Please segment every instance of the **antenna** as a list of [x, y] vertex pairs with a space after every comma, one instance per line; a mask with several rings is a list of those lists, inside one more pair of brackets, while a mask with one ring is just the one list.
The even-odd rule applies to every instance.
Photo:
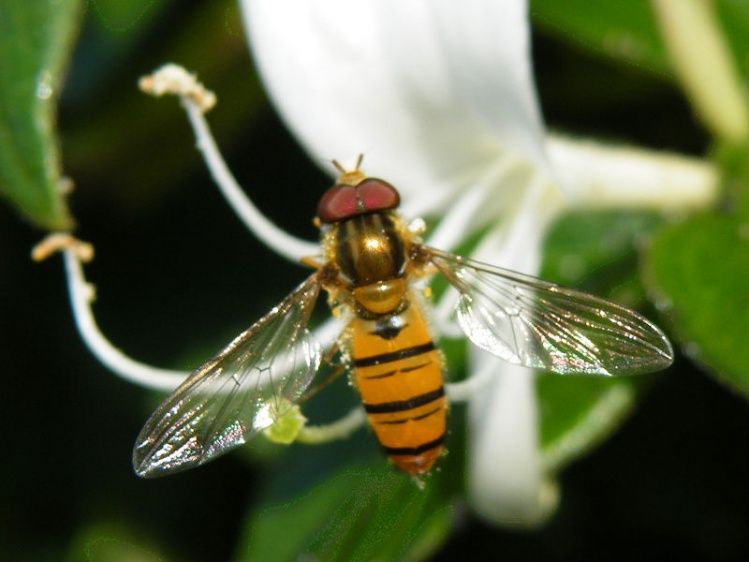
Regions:
[[347, 169], [336, 160], [335, 159], [331, 161], [335, 168], [342, 174], [338, 180], [338, 183], [341, 184], [355, 186], [365, 179], [366, 175], [360, 170], [360, 167], [364, 157], [364, 153], [360, 153], [358, 156], [353, 169]]
[[353, 168], [349, 170], [343, 167], [337, 160], [333, 159], [331, 162], [337, 170], [344, 174], [353, 174], [360, 171], [360, 167], [364, 157], [364, 153], [360, 153], [358, 156]]

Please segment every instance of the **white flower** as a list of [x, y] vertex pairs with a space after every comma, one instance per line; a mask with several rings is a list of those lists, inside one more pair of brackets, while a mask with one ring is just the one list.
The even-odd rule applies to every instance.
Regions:
[[[548, 222], [561, 206], [561, 194], [550, 178], [543, 145], [542, 127], [531, 74], [528, 25], [525, 1], [504, 2], [411, 0], [305, 1], [282, 2], [249, 0], [242, 3], [253, 55], [266, 85], [283, 118], [316, 161], [366, 152], [366, 168], [398, 186], [404, 201], [403, 214], [445, 215], [441, 226], [428, 243], [449, 250], [477, 229], [495, 225], [474, 257], [527, 273], [537, 273], [540, 261], [540, 243]], [[542, 494], [533, 372], [505, 364], [484, 352], [472, 351], [474, 367], [494, 371], [489, 388], [471, 403], [470, 452], [468, 482], [469, 499], [476, 510], [492, 520], [540, 520], [552, 505]]]
[[[241, 0], [253, 56], [280, 115], [317, 163], [366, 153], [366, 169], [396, 185], [403, 196], [403, 214], [443, 217], [428, 243], [450, 250], [478, 229], [490, 229], [473, 257], [530, 275], [538, 272], [542, 239], [550, 222], [567, 206], [663, 205], [670, 196], [671, 177], [667, 161], [632, 163], [632, 156], [558, 139], [547, 149], [531, 72], [526, 0], [489, 1], [481, 0]], [[470, 354], [474, 372], [493, 373], [488, 388], [471, 400], [467, 494], [474, 509], [490, 521], [531, 525], [542, 521], [556, 505], [554, 489], [543, 472], [538, 451], [538, 423], [533, 372], [501, 361], [475, 348]], [[710, 198], [711, 172], [695, 165], [686, 182], [679, 183], [675, 205], [699, 204]], [[616, 164], [641, 180], [632, 189], [611, 176]], [[607, 162], [602, 168], [574, 165], [592, 152]], [[557, 176], [549, 162], [548, 153], [573, 164]]]

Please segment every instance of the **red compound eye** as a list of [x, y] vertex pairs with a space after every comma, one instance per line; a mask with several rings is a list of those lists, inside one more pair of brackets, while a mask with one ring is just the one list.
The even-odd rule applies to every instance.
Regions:
[[330, 223], [345, 219], [358, 213], [357, 208], [356, 188], [348, 185], [336, 185], [326, 191], [319, 202], [317, 215], [322, 222]]
[[396, 208], [399, 204], [400, 200], [399, 194], [393, 186], [382, 180], [371, 178], [363, 181], [356, 186], [338, 184], [326, 191], [319, 202], [317, 215], [322, 222], [331, 223], [343, 220], [361, 214]]
[[365, 212], [369, 212], [383, 210], [392, 209], [398, 207], [400, 200], [399, 193], [393, 186], [388, 183], [378, 179], [368, 179], [357, 185], [357, 193], [362, 206]]

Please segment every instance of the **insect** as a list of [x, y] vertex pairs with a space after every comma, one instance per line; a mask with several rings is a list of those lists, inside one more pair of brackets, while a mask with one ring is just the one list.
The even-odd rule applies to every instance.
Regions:
[[456, 311], [459, 325], [473, 344], [511, 363], [555, 372], [610, 376], [639, 374], [663, 369], [672, 363], [673, 351], [663, 332], [638, 313], [601, 298], [425, 246], [398, 214], [399, 192], [386, 181], [366, 176], [357, 166], [348, 172], [337, 164], [342, 176], [319, 200], [316, 223], [321, 229], [322, 260], [304, 260], [317, 269], [265, 316], [233, 340], [228, 346], [193, 372], [153, 413], [138, 437], [132, 457], [136, 474], [145, 477], [165, 475], [202, 464], [245, 442], [270, 425], [292, 405], [304, 399], [323, 361], [322, 349], [307, 327], [320, 290], [325, 288], [332, 309], [345, 311], [346, 326], [339, 341], [374, 434], [393, 463], [414, 477], [429, 471], [443, 452], [447, 410], [441, 358], [426, 323], [414, 283], [434, 273], [442, 274], [459, 293]]

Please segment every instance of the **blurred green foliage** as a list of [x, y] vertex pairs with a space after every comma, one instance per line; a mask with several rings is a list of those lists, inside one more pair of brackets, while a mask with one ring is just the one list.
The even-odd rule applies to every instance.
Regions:
[[332, 561], [367, 560], [420, 560], [436, 552], [446, 538], [453, 509], [441, 500], [434, 501], [438, 496], [439, 482], [431, 479], [423, 491], [408, 479], [391, 471], [384, 472], [378, 469], [357, 469], [334, 476], [308, 493], [285, 504], [273, 506], [262, 506], [248, 520], [244, 544], [240, 545], [236, 560], [291, 560], [303, 557]]

